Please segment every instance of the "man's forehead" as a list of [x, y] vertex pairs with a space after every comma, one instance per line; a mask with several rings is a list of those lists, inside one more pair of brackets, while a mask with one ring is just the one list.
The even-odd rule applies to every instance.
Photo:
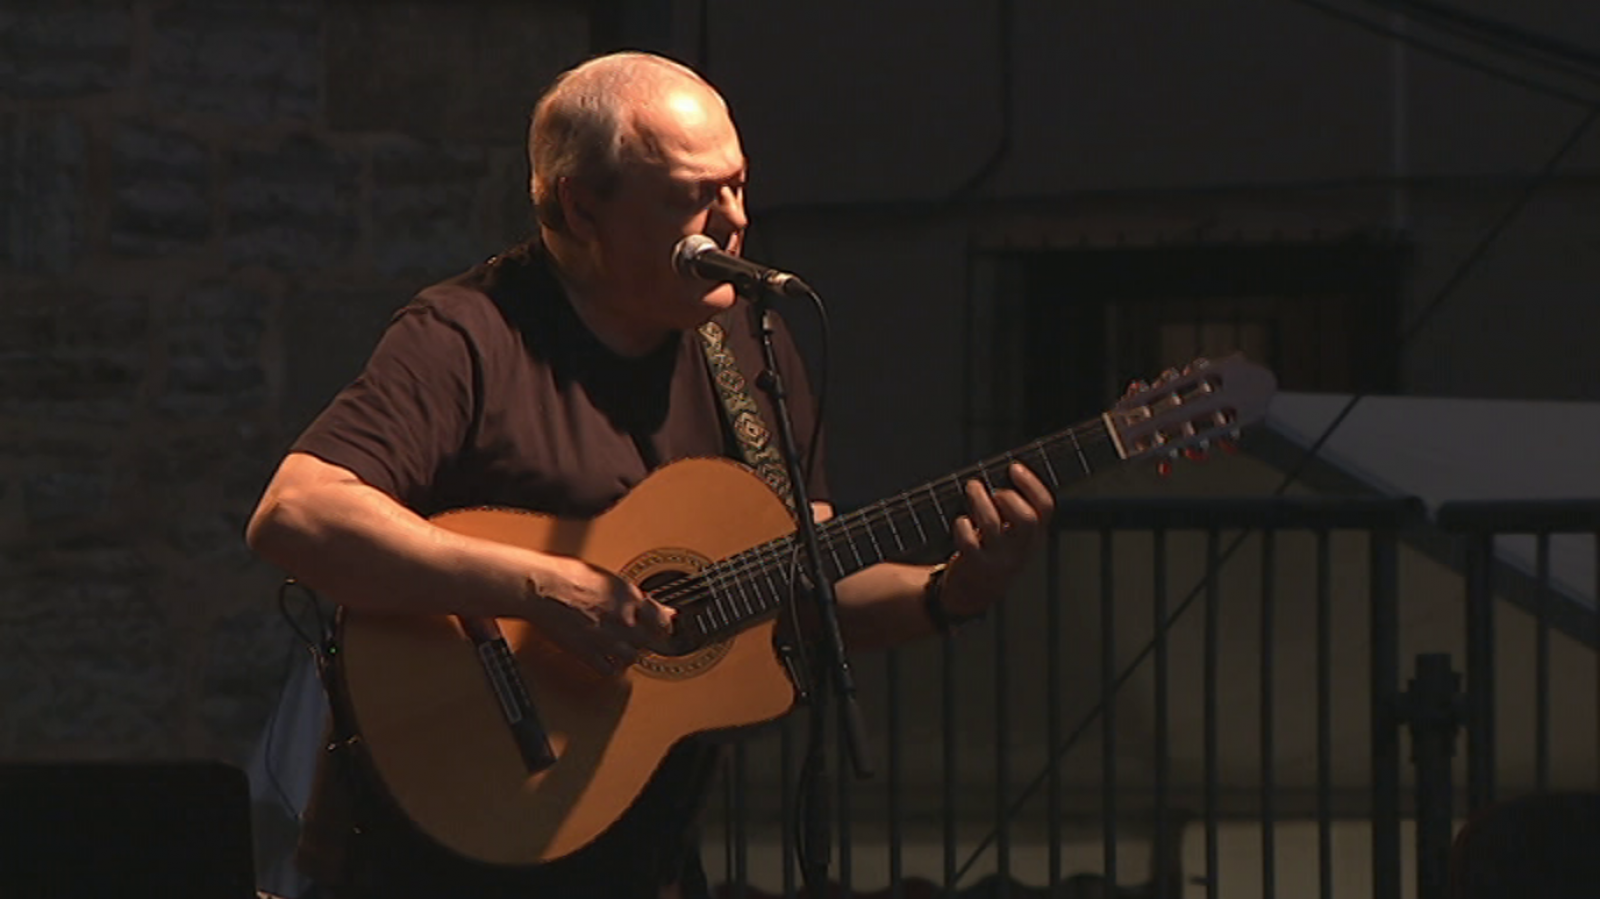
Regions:
[[701, 107], [692, 107], [693, 112], [680, 118], [678, 106], [666, 105], [661, 107], [640, 109], [632, 120], [624, 154], [632, 165], [662, 171], [675, 179], [704, 180], [728, 180], [741, 176], [748, 166], [735, 128], [724, 112], [717, 110], [710, 116], [700, 115]]
[[733, 153], [725, 155], [702, 155], [682, 158], [669, 163], [668, 169], [671, 176], [676, 179], [698, 181], [726, 181], [742, 178], [748, 170], [748, 163], [743, 154], [736, 149]]

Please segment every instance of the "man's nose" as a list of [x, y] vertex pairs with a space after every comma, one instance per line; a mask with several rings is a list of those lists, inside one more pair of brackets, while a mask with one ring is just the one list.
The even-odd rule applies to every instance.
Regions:
[[714, 207], [718, 215], [724, 219], [733, 231], [742, 231], [749, 225], [745, 210], [742, 190], [728, 186], [724, 186], [719, 189], [718, 200]]

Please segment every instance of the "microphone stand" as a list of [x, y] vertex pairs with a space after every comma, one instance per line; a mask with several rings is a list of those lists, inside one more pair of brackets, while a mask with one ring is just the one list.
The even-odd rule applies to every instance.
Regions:
[[760, 282], [734, 283], [739, 292], [752, 302], [752, 325], [762, 347], [764, 368], [757, 383], [771, 400], [781, 449], [785, 458], [794, 499], [797, 530], [802, 542], [801, 572], [802, 586], [809, 587], [818, 615], [817, 644], [821, 646], [822, 662], [814, 668], [816, 682], [811, 690], [812, 736], [807, 762], [809, 790], [804, 799], [806, 811], [803, 870], [808, 890], [815, 899], [825, 896], [830, 845], [827, 765], [821, 737], [825, 726], [829, 687], [840, 702], [839, 720], [845, 736], [855, 774], [859, 778], [871, 777], [872, 770], [853, 676], [838, 623], [837, 602], [832, 583], [822, 575], [821, 552], [787, 402], [787, 396], [774, 350], [770, 300], [773, 290]]

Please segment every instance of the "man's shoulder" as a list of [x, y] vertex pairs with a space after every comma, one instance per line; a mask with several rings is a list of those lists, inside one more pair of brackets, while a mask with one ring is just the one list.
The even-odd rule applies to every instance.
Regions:
[[492, 257], [466, 271], [422, 289], [398, 314], [426, 314], [475, 335], [513, 331], [527, 327], [526, 316], [549, 304], [559, 288], [553, 278], [548, 276], [543, 260], [537, 252], [524, 245]]
[[486, 321], [499, 316], [496, 304], [482, 286], [471, 278], [469, 272], [428, 286], [419, 291], [406, 306], [402, 307], [400, 314], [424, 313], [454, 324], [469, 325]]

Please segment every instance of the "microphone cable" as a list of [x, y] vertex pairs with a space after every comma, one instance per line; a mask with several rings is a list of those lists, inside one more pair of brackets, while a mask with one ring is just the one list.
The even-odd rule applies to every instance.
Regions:
[[[834, 684], [829, 668], [818, 665], [805, 634], [799, 612], [802, 546], [798, 538], [792, 541], [787, 579], [790, 594], [784, 605], [784, 618], [792, 636], [797, 665], [807, 682], [803, 685], [810, 695], [812, 713], [808, 719], [805, 748], [795, 782], [795, 801], [788, 824], [794, 837], [794, 858], [808, 894], [819, 899], [827, 895], [827, 873], [832, 840], [824, 825], [832, 809], [827, 803], [826, 710], [834, 698], [826, 693]], [[818, 324], [818, 373], [814, 381], [807, 381], [813, 401], [813, 415], [801, 468], [808, 489], [818, 460], [831, 377], [831, 324], [825, 303], [815, 290], [808, 287], [805, 292]], [[761, 241], [763, 258], [773, 258], [765, 235], [750, 234]], [[790, 859], [786, 857], [784, 868], [787, 892]], [[792, 382], [797, 373], [782, 373], [786, 384]], [[844, 705], [834, 702], [840, 716], [844, 714]], [[786, 783], [791, 773], [785, 769], [780, 775]], [[796, 508], [795, 515], [812, 512]], [[812, 804], [814, 798], [821, 801], [820, 807]], [[808, 378], [809, 370], [797, 374]]]

